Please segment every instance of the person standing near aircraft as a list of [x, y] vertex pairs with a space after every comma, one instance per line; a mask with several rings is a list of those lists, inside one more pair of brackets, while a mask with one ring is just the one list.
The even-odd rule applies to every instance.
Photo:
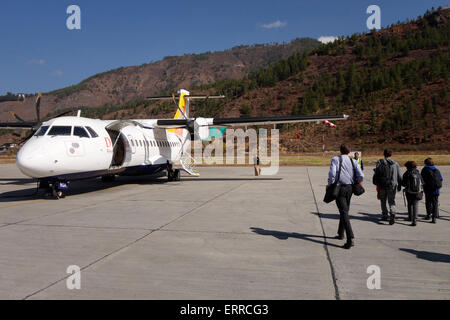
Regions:
[[[395, 223], [396, 207], [395, 197], [397, 191], [401, 191], [401, 185], [402, 179], [400, 167], [396, 161], [391, 159], [392, 151], [388, 149], [384, 149], [384, 159], [380, 159], [376, 164], [375, 171], [373, 178], [373, 184], [376, 185], [379, 190], [379, 196], [381, 204], [382, 216], [381, 221], [388, 221], [388, 211], [390, 215], [389, 224], [392, 225]], [[389, 205], [389, 212], [386, 205], [386, 204], [386, 200]]]
[[260, 165], [260, 160], [259, 156], [256, 156], [254, 159], [254, 168], [255, 176], [259, 176], [261, 172]]
[[358, 152], [355, 152], [354, 157], [354, 158], [357, 162], [359, 166], [362, 169], [360, 170], [364, 170], [363, 166], [363, 162], [361, 157], [360, 157]]
[[421, 173], [424, 183], [424, 187], [426, 203], [426, 209], [427, 213], [425, 219], [428, 220], [432, 217], [432, 223], [436, 223], [436, 218], [439, 218], [439, 203], [438, 198], [440, 194], [440, 189], [442, 185], [443, 178], [441, 172], [435, 167], [434, 162], [432, 158], [427, 158], [424, 162], [425, 166], [422, 170]]
[[350, 222], [349, 213], [351, 199], [353, 192], [352, 184], [357, 183], [363, 184], [364, 175], [357, 163], [355, 159], [351, 159], [348, 155], [350, 151], [349, 147], [344, 144], [339, 147], [340, 149], [341, 155], [332, 158], [328, 177], [328, 183], [327, 188], [331, 186], [334, 182], [340, 183], [338, 195], [336, 199], [336, 204], [339, 210], [340, 216], [337, 239], [343, 240], [345, 231], [347, 241], [343, 247], [346, 249], [350, 249], [350, 247], [354, 246], [354, 236]]

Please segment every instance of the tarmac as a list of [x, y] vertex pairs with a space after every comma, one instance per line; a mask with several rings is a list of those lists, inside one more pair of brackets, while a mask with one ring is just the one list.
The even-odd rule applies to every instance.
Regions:
[[[326, 204], [322, 201], [326, 184], [328, 167], [281, 167], [278, 175], [253, 177], [253, 167], [201, 167], [201, 177], [183, 176], [180, 182], [167, 182], [165, 177], [121, 177], [112, 183], [103, 183], [98, 179], [72, 182], [68, 197], [58, 200], [50, 200], [35, 192], [36, 183], [19, 172], [15, 165], [0, 165], [0, 299], [290, 299], [450, 299], [450, 293], [450, 167], [440, 167], [445, 179], [440, 198], [441, 217], [435, 225], [423, 220], [424, 202], [420, 202], [420, 218], [417, 227], [410, 226], [401, 194], [397, 193], [398, 221], [392, 226], [379, 221], [380, 207], [372, 182], [372, 168], [365, 168], [366, 179], [364, 196], [352, 198], [351, 217], [356, 246], [348, 250], [341, 248], [345, 241], [335, 239], [338, 223], [338, 212], [335, 203]], [[69, 289], [67, 284], [74, 277], [66, 271], [72, 264], [80, 267], [80, 289]], [[368, 266], [376, 266], [380, 272], [379, 290], [367, 284], [368, 278], [375, 276]]]

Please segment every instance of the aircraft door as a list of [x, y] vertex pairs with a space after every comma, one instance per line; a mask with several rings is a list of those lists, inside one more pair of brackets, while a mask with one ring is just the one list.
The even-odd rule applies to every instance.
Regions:
[[134, 138], [130, 135], [127, 135], [128, 140], [130, 148], [131, 148], [131, 153], [134, 154], [135, 154], [136, 150], [136, 145], [137, 141], [133, 139]]

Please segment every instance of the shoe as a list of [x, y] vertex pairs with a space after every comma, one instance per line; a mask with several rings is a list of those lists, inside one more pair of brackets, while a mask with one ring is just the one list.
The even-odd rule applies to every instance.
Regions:
[[426, 215], [424, 218], [424, 220], [430, 220], [430, 215]]
[[354, 242], [352, 239], [350, 242], [346, 242], [343, 246], [344, 249], [349, 249], [354, 246]]
[[416, 226], [416, 222], [414, 220], [411, 225], [412, 226]]
[[390, 215], [389, 224], [392, 225], [395, 223], [395, 214], [392, 214]]
[[435, 218], [433, 218], [431, 222], [431, 223], [435, 224], [436, 222]]
[[344, 239], [344, 236], [342, 235], [338, 235], [334, 237], [335, 239], [342, 240]]

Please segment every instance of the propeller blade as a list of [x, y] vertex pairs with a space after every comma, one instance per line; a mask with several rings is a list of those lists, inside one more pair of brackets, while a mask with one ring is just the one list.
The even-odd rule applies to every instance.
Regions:
[[37, 98], [36, 100], [35, 109], [36, 107], [37, 122], [40, 122], [40, 104], [42, 96], [42, 93], [40, 93]]
[[36, 130], [32, 130], [32, 132], [24, 138], [18, 142], [18, 145], [22, 145], [21, 144], [26, 142], [29, 139], [35, 134]]
[[12, 116], [14, 117], [21, 122], [25, 122], [25, 120], [19, 116], [14, 112], [11, 112]]
[[72, 110], [68, 110], [70, 111], [66, 111], [62, 113], [57, 115], [55, 118], [61, 117], [66, 115], [74, 111]]

